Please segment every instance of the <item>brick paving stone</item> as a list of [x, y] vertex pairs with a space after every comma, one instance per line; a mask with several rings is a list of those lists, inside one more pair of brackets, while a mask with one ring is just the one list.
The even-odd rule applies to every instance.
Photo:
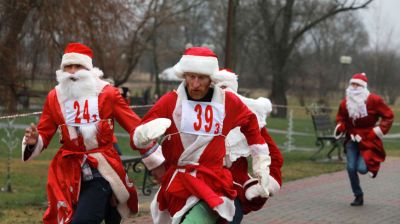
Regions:
[[245, 216], [243, 223], [250, 224], [257, 224], [266, 223], [275, 224], [284, 223], [291, 224], [310, 223], [323, 224], [327, 223], [338, 224], [349, 224], [400, 223], [400, 158], [387, 158], [387, 161], [383, 163], [380, 171], [376, 179], [372, 179], [365, 175], [360, 176], [361, 185], [364, 192], [364, 206], [360, 207], [353, 207], [349, 205], [353, 198], [346, 170], [344, 171], [312, 177], [286, 183], [279, 194], [274, 197], [270, 198], [265, 207], [259, 211], [251, 213]]
[[[373, 224], [377, 223], [382, 224], [400, 224], [400, 158], [396, 157], [390, 157], [384, 162], [376, 179], [372, 179], [365, 175], [360, 175], [360, 179], [364, 194], [364, 206], [360, 207], [353, 207], [349, 205], [353, 198], [346, 170], [344, 171], [312, 177], [290, 182], [284, 184], [279, 194], [269, 199], [265, 207], [258, 211], [246, 215], [242, 223], [247, 224]], [[152, 196], [140, 196], [142, 212], [141, 216], [128, 219], [123, 222], [124, 224], [133, 223], [138, 223], [143, 224], [152, 223], [148, 208]]]

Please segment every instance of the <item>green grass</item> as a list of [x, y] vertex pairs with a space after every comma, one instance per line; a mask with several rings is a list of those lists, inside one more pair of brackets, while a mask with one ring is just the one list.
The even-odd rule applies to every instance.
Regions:
[[[18, 137], [18, 144], [16, 148], [12, 153], [12, 164], [11, 168], [13, 193], [0, 192], [0, 223], [41, 223], [41, 218], [46, 207], [46, 193], [45, 188], [47, 180], [47, 170], [51, 159], [56, 152], [59, 146], [59, 134], [56, 133], [47, 149], [38, 157], [34, 160], [28, 163], [23, 163], [20, 161], [21, 155], [20, 142], [24, 132], [23, 130], [17, 130], [15, 135]], [[310, 161], [310, 157], [316, 148], [315, 143], [314, 131], [310, 117], [303, 111], [301, 112], [296, 112], [293, 121], [293, 130], [311, 134], [310, 136], [303, 136], [293, 135], [293, 142], [294, 146], [299, 147], [309, 148], [311, 151], [299, 151], [283, 152], [285, 162], [282, 170], [284, 183], [290, 181], [307, 177], [314, 176], [326, 173], [339, 171], [345, 169], [345, 164], [341, 163], [318, 163]], [[0, 186], [4, 186], [6, 179], [6, 167], [8, 151], [4, 142], [0, 141]], [[400, 156], [400, 141], [397, 139], [389, 139], [384, 141], [385, 150], [387, 151], [388, 156]], [[288, 123], [287, 119], [273, 118], [269, 118], [267, 127], [275, 129], [287, 130]], [[129, 138], [118, 138], [119, 143], [124, 155], [136, 155], [138, 154], [129, 147]], [[277, 144], [281, 147], [287, 140], [285, 134], [270, 133]], [[136, 186], [141, 186], [141, 174], [134, 174], [131, 170], [129, 174], [135, 181]], [[17, 119], [14, 123], [23, 124], [27, 125], [36, 119], [32, 118]], [[391, 131], [391, 133], [400, 133], [400, 125], [394, 125]], [[6, 138], [6, 133], [4, 129], [0, 129], [0, 138]], [[116, 125], [116, 132], [125, 132], [122, 128]]]

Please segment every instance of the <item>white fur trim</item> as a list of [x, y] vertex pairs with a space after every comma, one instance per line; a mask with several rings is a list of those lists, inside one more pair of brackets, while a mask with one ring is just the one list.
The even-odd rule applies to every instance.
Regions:
[[233, 162], [237, 160], [238, 158], [242, 157], [246, 157], [250, 156], [250, 149], [247, 142], [246, 138], [240, 130], [240, 127], [235, 128], [229, 132], [225, 140], [226, 152], [227, 158], [228, 156], [229, 161]]
[[[177, 89], [177, 93], [178, 97], [176, 103], [173, 114], [173, 120], [179, 132], [182, 144], [185, 150], [181, 155], [178, 162], [178, 165], [196, 164], [210, 141], [215, 137], [211, 136], [205, 136], [189, 134], [181, 132], [182, 105], [182, 101], [187, 99], [187, 95], [185, 89], [186, 82], [184, 80]], [[219, 88], [215, 88], [214, 93], [212, 97], [212, 102], [220, 103], [225, 105], [225, 92]]]
[[208, 56], [183, 55], [179, 62], [173, 67], [176, 72], [176, 76], [179, 78], [184, 79], [183, 74], [189, 72], [205, 75], [209, 75], [212, 78], [218, 71], [219, 67], [218, 63], [218, 59], [216, 57]]
[[235, 208], [234, 201], [224, 196], [221, 196], [223, 197], [219, 197], [223, 200], [223, 203], [213, 208], [213, 210], [217, 211], [220, 216], [225, 219], [229, 222], [231, 222], [235, 213]]
[[127, 202], [130, 196], [128, 191], [125, 186], [123, 182], [119, 176], [116, 172], [101, 153], [93, 153], [88, 155], [94, 158], [98, 161], [98, 167], [97, 167], [100, 173], [109, 183], [118, 201], [117, 209], [123, 219], [130, 215], [130, 210], [127, 204]]
[[76, 132], [76, 127], [71, 126], [67, 125], [67, 128], [69, 136], [71, 140], [76, 139], [78, 138], [77, 131]]
[[172, 222], [172, 218], [170, 215], [170, 214], [167, 209], [162, 211], [160, 210], [159, 209], [159, 204], [157, 200], [160, 189], [161, 188], [159, 188], [152, 201], [150, 205], [150, 209], [153, 223], [158, 224], [170, 223]]
[[264, 155], [269, 156], [269, 149], [267, 144], [254, 144], [249, 146], [250, 147], [250, 151], [253, 158], [254, 157]]
[[355, 83], [360, 85], [366, 88], [367, 86], [367, 82], [364, 81], [360, 79], [350, 79], [349, 83], [352, 84], [350, 83]]
[[377, 136], [381, 139], [382, 139], [384, 135], [380, 127], [378, 126], [376, 127], [374, 127], [373, 130]]
[[232, 91], [237, 92], [238, 88], [238, 86], [237, 75], [233, 73], [226, 70], [221, 70], [220, 72], [219, 70], [213, 78], [213, 81], [215, 85], [215, 86], [222, 87], [224, 86], [232, 90]]
[[38, 139], [38, 140], [30, 157], [25, 160], [24, 159], [24, 153], [28, 146], [27, 147], [25, 136], [24, 137], [22, 141], [22, 161], [28, 161], [38, 156], [41, 152], [44, 146], [42, 137], [39, 134]]
[[266, 120], [268, 116], [272, 110], [272, 105], [270, 100], [266, 98], [262, 97], [257, 98], [259, 99], [253, 99], [242, 96], [238, 94], [236, 94], [241, 100], [256, 116], [258, 121], [259, 127], [260, 128], [262, 128], [266, 126]]
[[165, 160], [164, 155], [163, 157], [161, 146], [157, 146], [159, 147], [153, 153], [146, 157], [142, 159], [143, 162], [149, 170], [153, 170], [155, 168], [161, 165]]
[[81, 65], [83, 66], [89, 70], [93, 69], [92, 58], [84, 54], [76, 53], [67, 53], [63, 55], [62, 60], [60, 67], [62, 70], [66, 65], [77, 64]]
[[339, 134], [337, 132], [338, 128], [343, 124], [337, 124], [334, 130], [333, 136], [334, 134], [335, 139], [339, 139], [345, 134], [343, 132]]
[[183, 220], [181, 220], [184, 215], [197, 203], [198, 203], [199, 200], [200, 199], [194, 196], [190, 196], [186, 201], [186, 202], [183, 208], [177, 212], [176, 212], [172, 218], [172, 224], [178, 224]]

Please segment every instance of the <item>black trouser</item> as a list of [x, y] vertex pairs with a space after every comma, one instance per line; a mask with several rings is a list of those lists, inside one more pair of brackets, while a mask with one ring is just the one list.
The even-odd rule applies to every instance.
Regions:
[[120, 224], [121, 218], [116, 208], [110, 205], [110, 199], [112, 194], [112, 190], [109, 183], [102, 177], [97, 177], [89, 181], [82, 181], [81, 185], [81, 189], [79, 199], [72, 220], [72, 224], [100, 224], [104, 219], [106, 224]]

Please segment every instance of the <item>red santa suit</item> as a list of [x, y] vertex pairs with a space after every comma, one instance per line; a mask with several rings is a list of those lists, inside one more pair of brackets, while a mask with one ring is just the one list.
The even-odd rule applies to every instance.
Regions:
[[184, 123], [185, 103], [187, 99], [184, 81], [175, 92], [171, 92], [163, 96], [143, 118], [142, 125], [157, 118], [169, 118], [173, 123], [166, 131], [166, 136], [162, 144], [162, 154], [165, 160], [166, 173], [163, 178], [160, 188], [151, 205], [152, 218], [155, 223], [179, 223], [186, 212], [200, 200], [204, 201], [224, 219], [231, 221], [235, 210], [233, 200], [236, 196], [230, 171], [222, 166], [225, 155], [225, 137], [231, 129], [240, 126], [253, 153], [257, 154], [269, 155], [268, 147], [260, 134], [256, 116], [233, 93], [225, 92], [219, 88], [214, 89], [211, 103], [217, 103], [223, 105], [222, 112], [223, 117], [222, 123], [217, 126], [221, 130], [213, 129], [218, 135], [198, 135], [185, 132]]
[[[386, 155], [383, 147], [382, 138], [390, 129], [393, 122], [394, 116], [392, 111], [380, 96], [373, 94], [369, 94], [366, 103], [367, 115], [363, 117], [355, 119], [350, 117], [346, 106], [346, 99], [343, 99], [341, 103], [336, 117], [337, 127], [344, 125], [344, 129], [347, 131], [346, 136], [345, 144], [350, 140], [359, 141], [359, 147], [361, 154], [365, 161], [369, 172], [370, 170], [375, 176], [379, 170], [380, 163], [384, 161]], [[372, 139], [369, 134], [372, 130], [375, 134]], [[378, 120], [379, 124], [377, 125]]]
[[[132, 182], [128, 178], [119, 156], [113, 146], [114, 121], [116, 120], [128, 133], [133, 133], [134, 129], [141, 120], [127, 105], [117, 89], [96, 77], [95, 82], [96, 95], [85, 98], [85, 94], [74, 102], [66, 98], [60, 85], [50, 91], [46, 99], [41, 117], [37, 128], [39, 133], [38, 142], [32, 152], [28, 150], [24, 139], [22, 147], [22, 160], [27, 161], [37, 156], [47, 147], [56, 131], [60, 133], [60, 140], [61, 146], [49, 165], [47, 191], [49, 205], [43, 217], [43, 223], [70, 223], [76, 205], [78, 201], [81, 183], [81, 167], [85, 161], [89, 163], [91, 167], [97, 168], [100, 173], [109, 183], [118, 201], [117, 209], [122, 217], [126, 217], [138, 211], [138, 203], [137, 194]], [[76, 122], [87, 123], [75, 128], [68, 124], [71, 120]], [[95, 75], [103, 74], [97, 68], [87, 71]], [[86, 91], [83, 89], [75, 90], [72, 91]]]
[[[239, 128], [234, 128], [228, 135], [226, 139], [226, 146], [227, 152], [225, 160], [225, 164], [231, 172], [233, 177], [235, 189], [237, 192], [244, 214], [261, 209], [267, 200], [269, 198], [257, 196], [257, 188], [258, 180], [252, 177], [248, 172], [248, 164], [247, 157], [251, 155], [250, 149], [246, 141], [245, 137], [241, 132]], [[269, 193], [272, 195], [277, 193], [282, 185], [281, 170], [283, 163], [283, 158], [281, 153], [276, 144], [269, 134], [266, 128], [266, 121], [268, 114], [272, 111], [272, 107], [271, 103], [268, 99], [261, 97], [257, 99], [246, 98], [236, 93], [238, 88], [237, 75], [230, 71], [225, 69], [218, 72], [214, 77], [215, 86], [221, 87], [228, 91], [235, 93], [257, 117], [261, 133], [268, 146], [271, 159], [269, 183]], [[248, 197], [251, 197], [251, 199], [246, 198], [246, 191]]]

